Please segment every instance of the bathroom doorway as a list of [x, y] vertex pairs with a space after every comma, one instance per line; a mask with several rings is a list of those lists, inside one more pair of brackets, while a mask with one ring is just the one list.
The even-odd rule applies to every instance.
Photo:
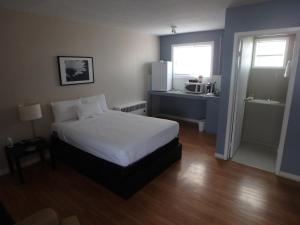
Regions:
[[294, 81], [295, 77], [299, 51], [299, 32], [294, 31], [278, 32], [260, 31], [236, 36], [236, 42], [234, 60], [234, 77], [231, 88], [231, 106], [229, 109], [229, 122], [228, 149], [228, 155], [233, 161], [264, 170], [275, 173], [279, 172], [287, 124]]

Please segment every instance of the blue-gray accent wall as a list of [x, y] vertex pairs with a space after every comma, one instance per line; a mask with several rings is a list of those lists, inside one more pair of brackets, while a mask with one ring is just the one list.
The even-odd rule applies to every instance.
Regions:
[[211, 30], [213, 31], [195, 32], [187, 33], [172, 35], [160, 36], [160, 58], [161, 60], [170, 61], [172, 60], [171, 51], [171, 46], [174, 44], [195, 43], [200, 42], [208, 42], [213, 41], [214, 43], [214, 51], [213, 70], [213, 74], [217, 75], [220, 74], [220, 64], [222, 40], [223, 32], [225, 30]]
[[[202, 119], [206, 117], [206, 111], [208, 110], [212, 111], [208, 114], [214, 118], [214, 123], [207, 124], [208, 132], [212, 133], [216, 133], [217, 127], [217, 121], [216, 117], [218, 112], [219, 100], [215, 101], [210, 101], [209, 107], [207, 107], [206, 101], [202, 101], [191, 99], [182, 98], [166, 97], [161, 97], [160, 102], [160, 113], [165, 114], [176, 116], [184, 118], [198, 120]], [[171, 51], [172, 45], [175, 44], [196, 43], [201, 42], [214, 42], [213, 74], [220, 74], [222, 39], [224, 30], [210, 30], [212, 31], [196, 32], [187, 33], [172, 35], [160, 36], [160, 60], [170, 61], [172, 60]], [[213, 119], [208, 118], [210, 122]]]
[[[222, 77], [222, 89], [217, 141], [217, 153], [224, 154], [225, 139], [227, 116], [229, 97], [229, 92], [232, 60], [234, 39], [234, 33], [238, 32], [280, 28], [295, 27], [300, 26], [300, 1], [294, 0], [287, 0], [283, 1], [279, 0], [274, 0], [274, 1], [257, 4], [231, 8], [227, 9], [226, 16], [225, 29], [223, 38], [222, 61], [222, 67], [221, 71]], [[282, 171], [300, 176], [300, 137], [299, 139], [300, 130], [300, 62], [298, 62], [298, 66], [292, 103], [285, 145], [282, 165], [281, 169]]]

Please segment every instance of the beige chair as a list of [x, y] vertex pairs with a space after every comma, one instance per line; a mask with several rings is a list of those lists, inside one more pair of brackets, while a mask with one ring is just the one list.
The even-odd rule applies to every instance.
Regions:
[[57, 213], [52, 209], [49, 208], [38, 211], [37, 213], [36, 213], [28, 217], [22, 221], [20, 222], [18, 222], [14, 225], [80, 225], [78, 218], [75, 216], [68, 217], [61, 220], [59, 220]]

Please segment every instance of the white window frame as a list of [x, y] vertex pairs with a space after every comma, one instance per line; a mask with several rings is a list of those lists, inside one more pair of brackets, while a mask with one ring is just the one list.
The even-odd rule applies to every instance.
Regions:
[[214, 63], [214, 41], [210, 41], [208, 42], [198, 42], [190, 43], [172, 44], [171, 47], [171, 54], [172, 66], [172, 70], [173, 78], [194, 78], [196, 77], [189, 75], [191, 74], [175, 74], [174, 71], [174, 67], [173, 61], [174, 54], [173, 56], [174, 47], [185, 46], [205, 45], [210, 45], [212, 46], [211, 63], [211, 73], [209, 77], [205, 77], [207, 78], [211, 78], [213, 73]]
[[[282, 69], [286, 67], [287, 60], [288, 56], [289, 42], [290, 41], [289, 37], [285, 36], [280, 36], [276, 37], [266, 37], [256, 38], [254, 42], [253, 56], [252, 63], [252, 68], [257, 69]], [[282, 67], [266, 66], [255, 66], [256, 50], [256, 45], [258, 40], [267, 40], [271, 41], [276, 40], [286, 40], [286, 45], [283, 62], [283, 66]]]

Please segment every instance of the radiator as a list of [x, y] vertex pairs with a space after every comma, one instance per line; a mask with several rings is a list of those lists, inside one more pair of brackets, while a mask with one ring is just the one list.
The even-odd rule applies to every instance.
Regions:
[[114, 106], [114, 110], [120, 111], [123, 112], [131, 113], [141, 115], [146, 115], [147, 113], [147, 102], [145, 101], [137, 101], [139, 102], [134, 102], [126, 104]]

